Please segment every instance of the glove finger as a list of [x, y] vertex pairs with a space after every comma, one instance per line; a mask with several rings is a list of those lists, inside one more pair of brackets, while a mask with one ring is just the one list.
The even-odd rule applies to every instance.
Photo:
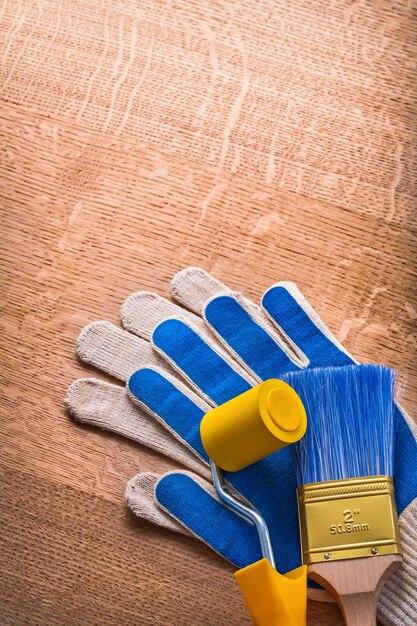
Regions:
[[213, 487], [205, 481], [199, 480], [191, 474], [186, 472], [171, 472], [161, 477], [156, 484], [155, 493], [158, 505], [189, 530], [191, 534], [197, 537], [234, 565], [240, 568], [244, 567], [262, 558], [257, 532], [254, 526], [225, 507], [215, 496]]
[[198, 316], [155, 293], [144, 291], [140, 291], [129, 296], [123, 304], [121, 308], [121, 321], [124, 328], [150, 342], [152, 338], [153, 331], [163, 320], [170, 318], [174, 318], [190, 324], [201, 331], [205, 331], [205, 324], [201, 317]]
[[230, 288], [223, 284], [201, 268], [195, 267], [187, 267], [177, 273], [171, 281], [171, 292], [176, 301], [182, 304], [188, 309], [201, 317], [206, 304], [211, 299], [218, 296], [228, 294], [231, 292]]
[[155, 329], [169, 320], [174, 320], [180, 322], [189, 327], [219, 354], [223, 360], [230, 364], [237, 373], [255, 385], [259, 380], [249, 374], [246, 365], [231, 358], [229, 351], [225, 350], [204, 320], [200, 317], [154, 293], [146, 292], [137, 292], [126, 300], [121, 309], [121, 318], [123, 327], [133, 333], [147, 340], [175, 366], [175, 360], [170, 357], [169, 350], [165, 351], [163, 347], [155, 344]]
[[[281, 334], [260, 308], [239, 294], [233, 292], [217, 281], [203, 270], [196, 268], [187, 268], [175, 276], [171, 284], [173, 296], [189, 307], [194, 307], [204, 318], [221, 343], [238, 362], [242, 363], [261, 380], [279, 375], [282, 373], [306, 366], [308, 362], [305, 357], [289, 339]], [[193, 289], [196, 289], [196, 303], [193, 299]]]
[[[183, 363], [188, 366], [183, 368], [175, 363], [175, 356], [171, 359], [162, 348], [158, 348], [163, 357], [155, 350], [149, 342], [106, 321], [98, 321], [90, 324], [82, 330], [77, 342], [77, 351], [80, 359], [121, 380], [125, 381], [137, 370], [146, 366], [163, 372], [167, 375], [176, 378], [179, 373], [196, 392], [204, 391], [204, 385], [224, 392], [224, 401], [232, 396], [247, 390], [250, 386], [226, 361], [211, 348], [195, 333], [188, 333], [199, 340], [198, 350], [206, 346], [206, 353], [197, 354], [195, 367], [193, 367], [193, 355], [191, 342], [181, 345], [184, 333], [178, 335], [174, 341], [182, 355], [188, 348], [190, 351]], [[166, 325], [172, 322], [185, 330], [189, 328], [181, 321], [167, 320], [162, 324], [160, 335], [169, 338], [170, 334], [166, 332]], [[215, 368], [211, 367], [213, 360], [208, 359], [206, 364], [203, 358], [207, 352], [216, 357]], [[209, 392], [205, 396], [206, 400], [212, 404]]]
[[125, 493], [125, 501], [130, 510], [138, 517], [156, 525], [187, 536], [193, 535], [189, 530], [158, 505], [155, 495], [155, 487], [161, 476], [152, 472], [145, 472], [136, 475], [128, 482]]
[[130, 377], [127, 387], [129, 396], [132, 402], [161, 422], [170, 430], [173, 435], [178, 438], [196, 454], [202, 460], [207, 462], [207, 456], [202, 445], [200, 434], [200, 423], [203, 416], [211, 407], [182, 383], [162, 371], [148, 368], [144, 368], [137, 371]]
[[290, 282], [281, 282], [273, 286], [264, 293], [262, 300], [262, 307], [273, 323], [302, 350], [308, 359], [311, 367], [341, 366], [354, 363], [353, 359], [330, 331], [301, 293], [295, 284]]
[[284, 373], [298, 369], [307, 365], [307, 361], [294, 356], [290, 351], [288, 342], [285, 343], [273, 327], [254, 305], [238, 294], [231, 294], [217, 297], [208, 302], [203, 312], [204, 317], [209, 325], [236, 358], [244, 362], [251, 371], [262, 380], [279, 376]]
[[66, 401], [70, 413], [75, 420], [111, 431], [137, 442], [160, 453], [194, 471], [203, 476], [210, 477], [209, 468], [176, 437], [162, 425], [160, 421], [156, 421], [152, 416], [136, 406], [130, 401], [125, 388], [95, 379], [79, 379], [72, 384], [68, 391]]
[[249, 381], [244, 377], [220, 354], [195, 330], [180, 320], [169, 319], [160, 323], [155, 329], [152, 342], [156, 350], [167, 359], [171, 366], [197, 388], [208, 401], [220, 404], [250, 389], [258, 381], [253, 380]]
[[[81, 360], [114, 377], [124, 382], [128, 380], [131, 374], [141, 367], [145, 366], [170, 369], [165, 361], [159, 356], [148, 342], [106, 321], [96, 321], [83, 328], [77, 340], [77, 354]], [[169, 372], [175, 376], [175, 372]]]

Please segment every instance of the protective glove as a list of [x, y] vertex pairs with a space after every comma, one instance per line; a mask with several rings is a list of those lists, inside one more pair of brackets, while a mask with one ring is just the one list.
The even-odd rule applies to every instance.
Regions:
[[[202, 270], [188, 268], [173, 279], [173, 296], [197, 316], [152, 294], [140, 293], [129, 298], [122, 309], [122, 322], [129, 334], [101, 321], [86, 328], [79, 338], [79, 355], [86, 361], [123, 380], [127, 380], [134, 370], [143, 367], [130, 378], [127, 392], [139, 408], [132, 407], [123, 389], [95, 381], [77, 381], [70, 390], [68, 403], [76, 419], [102, 426], [131, 437], [168, 454], [199, 473], [200, 479], [185, 472], [175, 472], [158, 479], [153, 475], [140, 475], [131, 481], [127, 494], [128, 504], [138, 515], [172, 527], [172, 522], [162, 511], [166, 511], [229, 560], [241, 567], [260, 558], [257, 539], [254, 528], [218, 503], [204, 478], [208, 476], [199, 434], [199, 421], [208, 408], [240, 393], [259, 381], [301, 367], [349, 364], [354, 361], [331, 334], [292, 283], [279, 283], [264, 294], [261, 308], [229, 290]], [[285, 449], [228, 478], [233, 487], [262, 512], [269, 526], [279, 571], [284, 572], [299, 565], [298, 527], [295, 497], [295, 483], [289, 450]], [[411, 524], [417, 503], [410, 504], [417, 491], [416, 465], [412, 461], [417, 459], [416, 442], [406, 421], [398, 411], [398, 439], [395, 481], [405, 552], [415, 552], [416, 538]], [[416, 608], [411, 589], [415, 567], [406, 553], [406, 566], [387, 586], [380, 604], [381, 617], [386, 624], [415, 624]], [[149, 420], [149, 415], [163, 422], [173, 435], [168, 434]], [[153, 484], [160, 507], [156, 506], [152, 491]], [[176, 438], [183, 442], [188, 450], [181, 449]]]

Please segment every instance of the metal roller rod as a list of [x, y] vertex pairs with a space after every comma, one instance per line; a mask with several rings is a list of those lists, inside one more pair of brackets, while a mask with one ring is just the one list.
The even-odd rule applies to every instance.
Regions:
[[253, 523], [256, 527], [260, 542], [262, 556], [267, 559], [275, 569], [275, 561], [271, 542], [268, 528], [264, 519], [258, 510], [250, 504], [244, 504], [231, 495], [227, 490], [224, 483], [223, 471], [210, 459], [210, 464], [213, 478], [213, 482], [217, 493], [221, 501], [229, 507]]

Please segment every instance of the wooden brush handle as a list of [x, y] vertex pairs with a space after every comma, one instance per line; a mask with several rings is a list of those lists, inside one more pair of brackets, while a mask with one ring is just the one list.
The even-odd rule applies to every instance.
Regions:
[[312, 564], [308, 566], [308, 577], [324, 586], [335, 597], [343, 614], [346, 626], [376, 626], [376, 614], [378, 598], [383, 585], [400, 566], [403, 558], [397, 554], [371, 557]]
[[349, 626], [376, 626], [377, 601], [378, 599], [374, 592], [364, 593], [365, 594], [348, 595], [340, 597], [338, 602], [344, 618], [345, 624]]

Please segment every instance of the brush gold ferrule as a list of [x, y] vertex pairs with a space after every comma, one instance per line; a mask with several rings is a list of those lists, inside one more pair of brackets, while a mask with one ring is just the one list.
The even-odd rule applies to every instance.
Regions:
[[331, 481], [303, 485], [298, 490], [298, 503], [302, 556], [304, 564], [382, 555], [401, 554], [400, 538], [398, 524], [398, 519], [395, 502], [393, 481], [391, 477], [383, 475]]

